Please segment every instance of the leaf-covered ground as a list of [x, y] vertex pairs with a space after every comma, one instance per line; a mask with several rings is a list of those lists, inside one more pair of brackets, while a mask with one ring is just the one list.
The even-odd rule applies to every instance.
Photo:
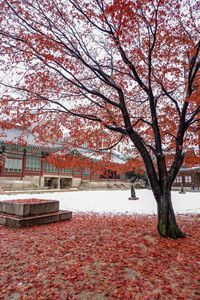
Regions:
[[148, 300], [161, 299], [179, 299], [196, 300], [200, 299], [200, 216], [179, 216], [178, 220], [183, 230], [189, 234], [186, 239], [176, 240], [164, 239], [159, 237], [156, 231], [156, 216], [130, 216], [122, 215], [118, 216], [77, 214], [71, 220], [48, 225], [22, 229], [11, 229], [0, 226], [0, 299], [13, 300], [21, 299], [50, 300], [74, 299], [87, 300], [120, 299]]

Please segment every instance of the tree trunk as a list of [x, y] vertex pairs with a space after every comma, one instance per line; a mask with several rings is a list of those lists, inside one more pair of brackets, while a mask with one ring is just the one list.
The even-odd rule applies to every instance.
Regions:
[[185, 237], [185, 234], [181, 231], [176, 222], [176, 220], [171, 200], [171, 191], [166, 191], [166, 192], [162, 194], [159, 198], [157, 196], [158, 214], [158, 228], [159, 234], [163, 237], [169, 237], [174, 239], [181, 238]]

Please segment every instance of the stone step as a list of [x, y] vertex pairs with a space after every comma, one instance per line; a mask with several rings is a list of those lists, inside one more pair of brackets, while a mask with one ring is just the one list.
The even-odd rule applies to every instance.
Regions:
[[68, 220], [72, 218], [72, 212], [70, 211], [57, 211], [57, 212], [42, 214], [34, 216], [26, 216], [24, 217], [10, 214], [0, 213], [0, 225], [4, 225], [13, 228], [18, 228], [34, 226], [46, 224], [60, 221], [64, 220]]
[[2, 201], [0, 203], [0, 213], [6, 214], [10, 214], [24, 217], [26, 216], [30, 216], [39, 215], [47, 213], [55, 212], [59, 210], [59, 201], [55, 200], [37, 199], [28, 199], [22, 200], [24, 199], [20, 200], [16, 200]]

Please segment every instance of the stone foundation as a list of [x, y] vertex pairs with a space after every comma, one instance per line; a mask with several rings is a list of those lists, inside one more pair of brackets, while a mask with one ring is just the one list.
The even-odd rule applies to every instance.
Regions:
[[30, 227], [31, 226], [46, 224], [63, 220], [71, 219], [73, 213], [69, 211], [59, 211], [59, 201], [53, 200], [31, 199], [26, 199], [24, 200], [20, 200], [0, 201], [0, 225], [5, 225], [12, 228]]

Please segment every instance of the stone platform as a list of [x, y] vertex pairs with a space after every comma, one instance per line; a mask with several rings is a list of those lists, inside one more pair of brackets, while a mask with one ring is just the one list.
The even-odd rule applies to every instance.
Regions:
[[32, 199], [23, 199], [25, 200], [20, 200], [0, 201], [0, 225], [5, 225], [12, 228], [30, 227], [31, 226], [46, 224], [63, 220], [69, 220], [72, 216], [72, 212], [68, 211], [59, 211], [59, 201], [54, 200]]

